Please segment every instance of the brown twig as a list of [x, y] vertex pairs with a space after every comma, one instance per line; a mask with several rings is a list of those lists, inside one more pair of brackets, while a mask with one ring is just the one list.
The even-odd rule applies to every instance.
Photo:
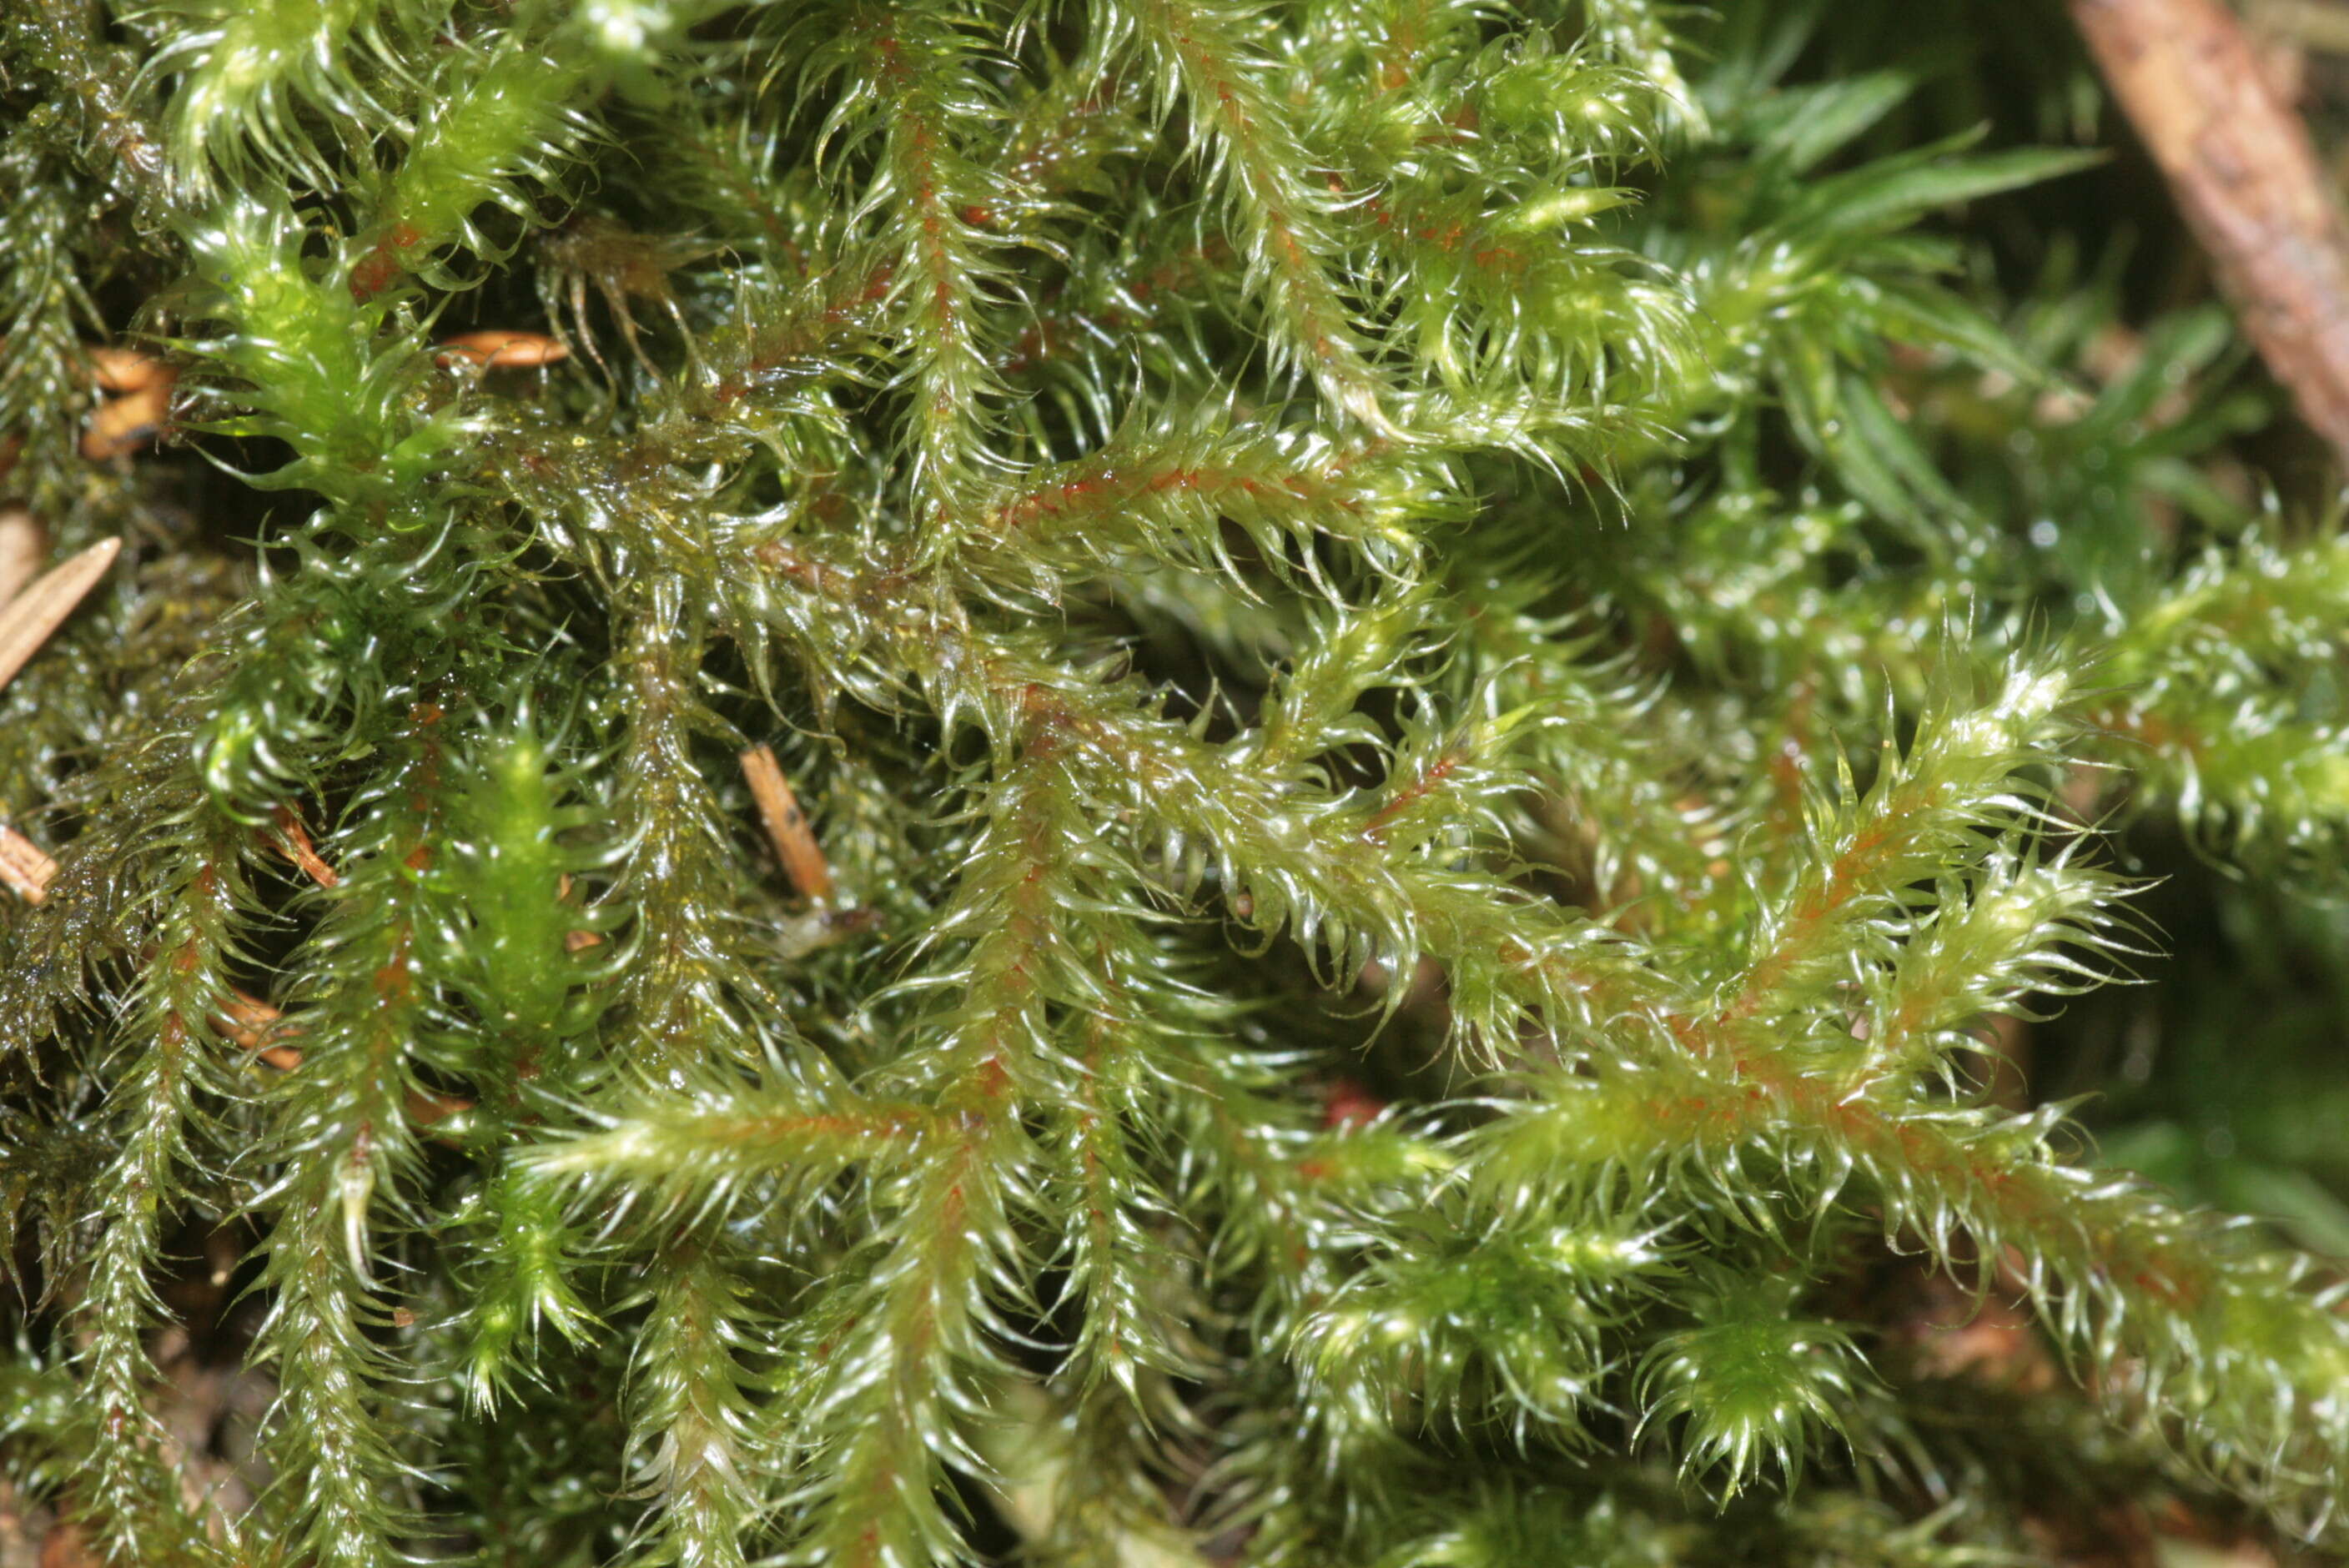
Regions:
[[2245, 330], [2279, 381], [2292, 392], [2301, 415], [2349, 468], [2349, 227], [2332, 200], [2305, 126], [2272, 92], [2253, 46], [2231, 14], [2216, 0], [2070, 0], [2070, 10], [2111, 89], [2165, 175], [2192, 231], [2211, 256]]
[[814, 904], [823, 908], [834, 903], [835, 889], [830, 867], [771, 748], [762, 742], [743, 751], [740, 761], [780, 861], [794, 886]]
[[106, 572], [120, 550], [120, 539], [109, 538], [58, 565], [13, 598], [0, 613], [0, 687], [4, 687], [57, 629]]

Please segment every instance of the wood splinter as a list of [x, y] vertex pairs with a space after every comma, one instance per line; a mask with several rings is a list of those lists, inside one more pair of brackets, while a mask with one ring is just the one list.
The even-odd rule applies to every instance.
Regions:
[[771, 748], [761, 742], [741, 753], [740, 764], [778, 858], [793, 886], [814, 905], [829, 908], [835, 901], [835, 888], [830, 867]]
[[842, 907], [830, 866], [771, 748], [762, 743], [744, 750], [740, 760], [771, 841], [789, 880], [809, 902], [810, 909], [786, 923], [776, 935], [784, 956], [795, 958], [834, 944], [853, 935], [878, 928], [880, 913], [872, 908]]

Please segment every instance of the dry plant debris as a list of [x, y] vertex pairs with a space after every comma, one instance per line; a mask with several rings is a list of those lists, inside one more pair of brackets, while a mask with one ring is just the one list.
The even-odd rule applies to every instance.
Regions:
[[2276, 96], [2259, 52], [2234, 15], [2217, 0], [2070, 0], [2072, 13], [2117, 99], [2170, 184], [2188, 222], [2213, 260], [2250, 337], [2305, 418], [2349, 467], [2349, 226], [2301, 119]]

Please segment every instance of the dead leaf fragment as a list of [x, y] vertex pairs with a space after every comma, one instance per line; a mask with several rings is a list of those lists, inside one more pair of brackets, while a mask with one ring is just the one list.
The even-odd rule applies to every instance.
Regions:
[[435, 362], [445, 368], [461, 363], [487, 368], [543, 366], [568, 358], [570, 350], [557, 339], [542, 334], [498, 329], [483, 329], [448, 339], [436, 349]]
[[160, 382], [175, 378], [175, 373], [162, 361], [134, 349], [98, 346], [88, 352], [96, 383], [102, 391], [121, 395], [148, 389]]
[[165, 379], [109, 400], [93, 411], [80, 443], [81, 455], [95, 462], [129, 455], [150, 442], [160, 435], [168, 418], [171, 393], [171, 380]]

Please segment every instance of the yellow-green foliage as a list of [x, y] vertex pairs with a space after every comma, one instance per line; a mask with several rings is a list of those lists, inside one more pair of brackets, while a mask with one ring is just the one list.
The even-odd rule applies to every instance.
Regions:
[[[1899, 44], [1893, 4], [1518, 0], [0, 0], [4, 483], [67, 545], [126, 533], [117, 581], [0, 698], [0, 815], [60, 861], [45, 902], [0, 908], [0, 1261], [12, 1268], [0, 1458], [125, 1563], [825, 1563], [1522, 1564], [2010, 1562], [2048, 1511], [2171, 1499], [2318, 1538], [2349, 1496], [2349, 1320], [2324, 1267], [2082, 1156], [2061, 1108], [1997, 1099], [1993, 1031], [2160, 962], [2129, 858], [2170, 831], [2300, 897], [2339, 886], [2349, 787], [2339, 644], [2349, 593], [2337, 539], [2251, 515], [2208, 454], [2268, 410], [2230, 379], [2224, 317], [2191, 309], [2154, 325], [2144, 366], [2074, 375], [2122, 292], [2054, 247], [2035, 280], [1963, 226], [1966, 208], [2087, 169], [2080, 149], [1977, 148], [1952, 23]], [[246, 1507], [182, 1486], [152, 1364], [192, 1239], [212, 1235], [244, 1306], [189, 1331], [272, 1389]], [[2026, 1304], [2030, 1377], [1920, 1373], [1874, 1274]], [[171, 361], [181, 379], [161, 450], [86, 459], [87, 349], [109, 337]], [[811, 901], [763, 847], [736, 754], [772, 744], [837, 885]], [[2018, 98], [2076, 103], [2056, 6], [1981, 6], [2054, 61]], [[514, 330], [543, 335], [526, 366], [440, 346]], [[302, 823], [331, 878], [296, 870]]]

